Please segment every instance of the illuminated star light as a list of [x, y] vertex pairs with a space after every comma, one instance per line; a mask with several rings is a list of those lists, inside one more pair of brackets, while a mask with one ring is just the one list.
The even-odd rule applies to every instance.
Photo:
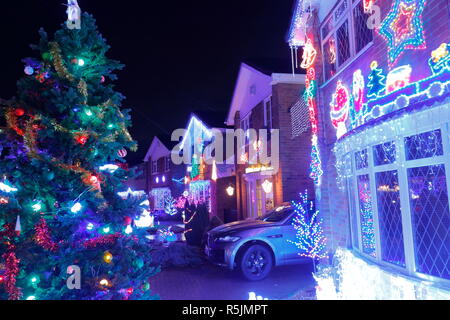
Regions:
[[426, 0], [395, 0], [391, 9], [378, 31], [379, 34], [387, 40], [389, 64], [391, 66], [396, 62], [406, 49], [426, 49], [426, 44], [424, 34], [422, 16]]

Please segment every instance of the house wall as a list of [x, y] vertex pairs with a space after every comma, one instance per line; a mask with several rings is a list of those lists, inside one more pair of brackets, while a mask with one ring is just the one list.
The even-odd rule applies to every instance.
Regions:
[[[294, 138], [292, 136], [292, 122], [290, 110], [293, 105], [297, 102], [304, 89], [304, 85], [285, 83], [277, 83], [272, 86], [272, 119], [273, 129], [280, 129], [280, 137], [279, 158], [280, 166], [278, 172], [272, 176], [274, 195], [274, 205], [278, 206], [285, 202], [289, 202], [298, 199], [298, 194], [307, 190], [311, 190], [310, 195], [313, 199], [314, 195], [312, 181], [309, 177], [309, 170], [311, 143], [311, 129], [299, 136]], [[238, 213], [240, 218], [246, 218], [248, 210], [247, 205], [247, 197], [246, 182], [244, 177], [245, 171], [249, 166], [237, 164], [236, 167], [237, 205]], [[250, 127], [256, 130], [265, 129], [264, 122], [264, 99], [252, 109], [250, 117]], [[235, 129], [241, 128], [241, 119], [238, 111], [235, 116]], [[269, 145], [269, 155], [271, 155], [270, 144]], [[237, 157], [234, 161], [238, 162]]]
[[275, 127], [280, 128], [280, 185], [277, 187], [281, 189], [282, 195], [277, 204], [294, 200], [298, 200], [299, 193], [304, 193], [308, 189], [310, 197], [314, 199], [314, 188], [312, 180], [309, 177], [309, 171], [311, 147], [311, 131], [310, 129], [297, 137], [292, 138], [292, 129], [291, 108], [296, 103], [304, 89], [304, 85], [279, 83], [273, 87], [273, 96], [272, 102], [275, 110], [274, 117], [274, 121]]
[[[385, 75], [389, 71], [387, 51], [387, 43], [381, 36], [374, 32], [372, 43], [367, 47], [359, 57], [353, 59], [342, 71], [338, 70], [336, 75], [324, 84], [322, 73], [320, 73], [322, 79], [319, 94], [318, 108], [320, 121], [319, 126], [321, 157], [324, 173], [319, 207], [324, 214], [326, 230], [330, 243], [330, 249], [334, 249], [339, 246], [344, 246], [349, 243], [348, 210], [346, 193], [338, 188], [336, 181], [337, 174], [335, 166], [336, 162], [332, 149], [336, 140], [336, 131], [331, 122], [330, 111], [330, 104], [337, 85], [337, 81], [341, 80], [347, 87], [351, 94], [351, 86], [353, 78], [353, 74], [357, 69], [361, 69], [367, 83], [367, 77], [370, 71], [370, 65], [375, 59]], [[450, 43], [450, 25], [448, 0], [428, 0], [423, 13], [423, 22], [427, 48], [423, 50], [407, 50], [398, 60], [394, 67], [410, 64], [413, 70], [410, 82], [415, 82], [430, 75], [430, 69], [427, 62], [430, 57], [431, 51], [437, 49], [441, 43]], [[391, 7], [392, 1], [377, 1], [376, 3], [381, 9], [381, 18], [385, 18]], [[320, 42], [316, 42], [316, 49], [320, 50], [319, 46]], [[316, 63], [322, 68], [322, 61], [320, 60]], [[318, 33], [317, 22], [315, 26]]]
[[[215, 183], [215, 189], [216, 207], [215, 212], [217, 213], [217, 217], [221, 219], [224, 222], [230, 222], [233, 220], [233, 214], [235, 211], [237, 215], [237, 202], [236, 193], [231, 197], [227, 194], [226, 190], [231, 184], [234, 188], [236, 185], [236, 176], [227, 177], [218, 179]], [[236, 216], [234, 220], [238, 217]]]

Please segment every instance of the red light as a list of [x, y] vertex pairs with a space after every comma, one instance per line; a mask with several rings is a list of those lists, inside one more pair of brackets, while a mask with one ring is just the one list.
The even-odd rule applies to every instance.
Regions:
[[91, 176], [90, 181], [92, 184], [97, 184], [98, 182], [98, 178], [95, 176]]

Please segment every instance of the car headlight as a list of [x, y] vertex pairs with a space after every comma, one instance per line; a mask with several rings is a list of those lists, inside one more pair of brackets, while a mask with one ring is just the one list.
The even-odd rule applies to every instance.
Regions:
[[225, 237], [221, 237], [216, 240], [219, 242], [235, 242], [241, 239], [239, 238], [241, 237], [231, 236], [223, 236]]

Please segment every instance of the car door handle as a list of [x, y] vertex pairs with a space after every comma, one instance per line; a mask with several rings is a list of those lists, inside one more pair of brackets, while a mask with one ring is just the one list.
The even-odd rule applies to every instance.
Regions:
[[281, 234], [276, 234], [278, 235], [273, 235], [267, 237], [269, 238], [281, 238], [284, 236]]

